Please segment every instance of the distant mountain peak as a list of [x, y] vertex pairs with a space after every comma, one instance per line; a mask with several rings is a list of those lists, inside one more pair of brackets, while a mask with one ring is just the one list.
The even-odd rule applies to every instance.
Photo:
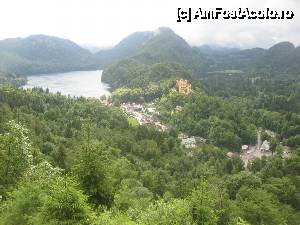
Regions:
[[294, 44], [288, 41], [282, 41], [284, 42], [280, 42], [272, 46], [271, 48], [280, 47], [282, 47], [295, 48]]
[[290, 42], [284, 41], [286, 42], [280, 42], [274, 45], [267, 50], [270, 52], [276, 52], [278, 51], [283, 52], [281, 51], [286, 52], [290, 52], [294, 50], [295, 48], [294, 44]]
[[92, 54], [87, 50], [82, 48], [75, 43], [69, 40], [41, 34], [33, 35], [24, 38], [7, 39], [0, 42], [0, 58], [2, 62], [0, 65], [0, 70], [14, 73], [25, 74], [30, 74], [45, 73], [78, 70], [84, 70], [92, 68], [96, 68], [96, 63]]
[[170, 34], [175, 35], [175, 33], [171, 28], [167, 27], [160, 27], [152, 32], [155, 34]]

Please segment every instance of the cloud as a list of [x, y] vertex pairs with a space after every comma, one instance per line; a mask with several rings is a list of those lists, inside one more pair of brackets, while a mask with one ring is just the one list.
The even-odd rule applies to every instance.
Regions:
[[[28, 0], [24, 1], [12, 0], [1, 0], [0, 5], [0, 26], [1, 28], [0, 39], [19, 36], [23, 37], [28, 35], [40, 33], [57, 36], [70, 39], [77, 42], [102, 46], [114, 45], [126, 36], [135, 31], [154, 30], [160, 26], [169, 26], [177, 33], [188, 41], [191, 45], [212, 44], [226, 46], [237, 46], [243, 48], [253, 47], [257, 46], [264, 47], [268, 47], [277, 42], [285, 40], [292, 41], [295, 45], [300, 45], [300, 1], [294, 0], [234, 0], [220, 1], [212, 0], [208, 1], [188, 0], [183, 1], [177, 0], [154, 1], [146, 0], [127, 0], [129, 1], [115, 0], [106, 1], [98, 0]], [[195, 21], [191, 23], [177, 23], [177, 7], [185, 8], [190, 7], [195, 9], [200, 7], [206, 9], [213, 9], [217, 7], [221, 7], [225, 9], [236, 9], [240, 7], [247, 7], [255, 9], [263, 9], [267, 7], [282, 10], [288, 10], [292, 9], [296, 14], [293, 20], [260, 21], [256, 20], [249, 20], [227, 21], [221, 20]]]

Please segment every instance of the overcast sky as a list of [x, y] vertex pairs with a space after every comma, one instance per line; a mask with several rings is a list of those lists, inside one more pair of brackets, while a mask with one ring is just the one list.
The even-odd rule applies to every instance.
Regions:
[[[269, 47], [275, 43], [281, 41], [291, 41], [296, 45], [300, 45], [300, 0], [218, 0], [140, 0], [23, 0], [0, 0], [0, 39], [12, 37], [23, 37], [34, 34], [46, 34], [70, 39], [80, 44], [89, 44], [97, 46], [111, 46], [116, 44], [124, 37], [136, 31], [153, 30], [160, 26], [168, 26], [192, 45], [211, 44], [225, 46], [235, 46], [243, 48], [254, 47]], [[177, 23], [177, 7], [185, 8], [190, 7], [195, 9], [200, 7], [204, 9], [213, 9], [217, 7], [223, 7], [223, 9], [236, 9], [240, 7], [249, 7], [255, 9], [260, 9], [271, 8], [281, 10], [292, 10], [295, 14], [294, 19], [290, 20], [211, 20], [204, 21], [200, 19], [191, 23]]]

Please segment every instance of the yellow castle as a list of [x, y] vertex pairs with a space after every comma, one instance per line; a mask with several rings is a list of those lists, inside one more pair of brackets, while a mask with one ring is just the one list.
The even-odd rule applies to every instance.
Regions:
[[192, 89], [192, 85], [186, 80], [180, 79], [181, 80], [176, 80], [176, 85], [180, 94], [181, 93], [188, 95], [190, 92], [191, 94]]

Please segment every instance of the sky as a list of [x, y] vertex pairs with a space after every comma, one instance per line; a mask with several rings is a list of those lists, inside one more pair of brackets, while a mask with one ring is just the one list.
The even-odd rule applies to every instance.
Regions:
[[[296, 45], [300, 45], [300, 0], [294, 0], [208, 0], [94, 0], [0, 0], [0, 39], [15, 37], [24, 37], [36, 34], [42, 34], [56, 36], [69, 39], [79, 44], [103, 47], [113, 46], [129, 34], [138, 31], [154, 30], [161, 26], [169, 27], [186, 40], [190, 45], [195, 46], [206, 44], [212, 45], [244, 48], [259, 47], [267, 48], [280, 41], [290, 41]], [[196, 20], [189, 23], [177, 23], [177, 11], [178, 7], [195, 9], [200, 8], [210, 10], [220, 7], [227, 10], [248, 7], [255, 10], [262, 10], [268, 7], [277, 10], [292, 10], [296, 14], [292, 20]]]

